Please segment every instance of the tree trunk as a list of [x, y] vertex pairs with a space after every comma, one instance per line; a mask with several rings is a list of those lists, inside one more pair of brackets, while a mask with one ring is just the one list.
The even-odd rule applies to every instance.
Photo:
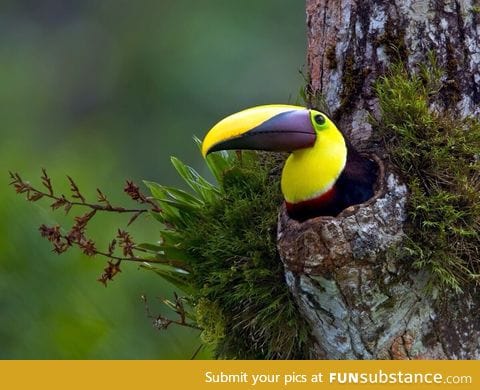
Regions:
[[[469, 294], [451, 296], [446, 300], [437, 300], [434, 295], [424, 293], [428, 275], [413, 270], [392, 254], [396, 246], [401, 245], [407, 192], [391, 169], [380, 162], [381, 172], [375, 196], [367, 203], [349, 208], [335, 218], [321, 217], [301, 223], [289, 219], [283, 209], [279, 218], [278, 246], [286, 272], [286, 280], [300, 308], [312, 327], [313, 340], [312, 356], [324, 359], [480, 359], [480, 303]], [[435, 52], [438, 64], [446, 70], [442, 88], [434, 103], [436, 109], [463, 116], [480, 114], [480, 2], [476, 0], [437, 1], [432, 0], [388, 1], [382, 0], [307, 0], [308, 60], [311, 103], [316, 106], [322, 97], [338, 125], [360, 150], [373, 149], [369, 141], [373, 130], [367, 115], [378, 117], [378, 105], [371, 86], [391, 63], [401, 61], [411, 70], [427, 58], [429, 51]]]

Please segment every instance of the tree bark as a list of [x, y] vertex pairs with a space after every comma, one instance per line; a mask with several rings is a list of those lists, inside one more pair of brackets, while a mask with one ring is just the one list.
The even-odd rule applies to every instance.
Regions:
[[[480, 359], [480, 302], [469, 292], [440, 300], [424, 291], [429, 276], [424, 272], [415, 271], [393, 253], [402, 245], [407, 189], [389, 167], [380, 162], [381, 172], [375, 196], [364, 204], [351, 207], [336, 217], [320, 217], [301, 223], [289, 219], [284, 209], [279, 216], [278, 247], [285, 268], [286, 280], [301, 310], [311, 325], [313, 338], [312, 357], [326, 359]], [[476, 0], [418, 0], [400, 1], [372, 0], [307, 0], [309, 92], [314, 107], [323, 97], [330, 114], [356, 147], [362, 150], [372, 150], [371, 138], [373, 129], [368, 120], [369, 114], [378, 117], [378, 104], [372, 89], [373, 82], [383, 74], [391, 63], [401, 61], [412, 71], [433, 51], [440, 66], [445, 69], [443, 86], [434, 103], [434, 109], [450, 112], [455, 116], [480, 115], [480, 2]]]
[[372, 135], [372, 128], [367, 119], [368, 114], [378, 114], [372, 84], [386, 69], [391, 62], [403, 61], [411, 70], [424, 61], [429, 51], [434, 52], [440, 66], [445, 69], [444, 86], [438, 96], [437, 103], [439, 109], [454, 109], [462, 115], [480, 115], [480, 0], [307, 0], [307, 31], [308, 41], [307, 56], [311, 94], [323, 96], [336, 121], [356, 145], [362, 145]]

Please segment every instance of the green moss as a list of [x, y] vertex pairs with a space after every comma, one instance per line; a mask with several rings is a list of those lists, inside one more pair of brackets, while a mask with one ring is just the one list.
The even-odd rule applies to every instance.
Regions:
[[155, 216], [166, 226], [162, 229], [163, 244], [158, 248], [164, 257], [183, 261], [183, 268], [189, 273], [179, 272], [174, 282], [188, 294], [187, 298], [195, 309], [192, 315], [203, 330], [202, 337], [205, 342], [214, 345], [217, 358], [252, 359], [299, 359], [307, 357], [309, 328], [294, 303], [284, 279], [284, 270], [276, 248], [276, 231], [278, 208], [282, 201], [278, 183], [279, 159], [270, 155], [248, 152], [242, 154], [240, 159], [235, 153], [220, 153], [210, 156], [207, 161], [219, 184], [211, 185], [190, 168], [174, 159], [174, 166], [194, 191], [194, 195], [170, 191], [167, 187], [148, 183], [163, 212]]
[[204, 343], [209, 344], [214, 344], [225, 337], [225, 318], [222, 311], [216, 303], [204, 298], [201, 298], [197, 300], [195, 307], [195, 318], [198, 326], [202, 329], [201, 338]]
[[409, 221], [404, 250], [415, 268], [428, 270], [432, 276], [430, 285], [460, 291], [470, 283], [477, 283], [480, 270], [480, 165], [478, 157], [480, 153], [480, 122], [473, 118], [461, 119], [448, 112], [441, 114], [430, 109], [430, 100], [442, 87], [440, 80], [442, 73], [431, 55], [429, 64], [420, 66], [420, 72], [411, 75], [400, 65], [392, 66], [390, 72], [376, 83], [375, 89], [378, 97], [381, 111], [381, 120], [376, 124], [382, 132], [391, 160], [401, 171], [409, 189], [408, 211]]
[[447, 81], [443, 87], [442, 91], [445, 97], [446, 103], [449, 106], [455, 107], [456, 104], [460, 101], [461, 97], [460, 88], [457, 77], [459, 64], [455, 54], [455, 50], [451, 42], [446, 43], [446, 65], [445, 70]]
[[470, 10], [474, 15], [479, 14], [480, 14], [480, 6], [476, 5], [475, 5], [471, 7]]
[[355, 101], [361, 93], [363, 83], [369, 72], [368, 69], [361, 70], [355, 66], [354, 56], [350, 51], [345, 58], [342, 75], [342, 89], [340, 94], [341, 104], [335, 114], [337, 119], [346, 113], [350, 112], [355, 106]]
[[399, 27], [397, 23], [389, 17], [386, 22], [385, 26], [385, 30], [383, 34], [377, 37], [376, 42], [377, 46], [384, 46], [385, 52], [389, 59], [393, 62], [395, 61], [404, 62], [407, 60], [409, 54], [408, 49], [405, 42], [405, 31]]

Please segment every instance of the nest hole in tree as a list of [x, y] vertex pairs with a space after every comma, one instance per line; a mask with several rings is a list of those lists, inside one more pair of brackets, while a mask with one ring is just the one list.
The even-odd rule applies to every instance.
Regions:
[[367, 205], [371, 203], [376, 199], [381, 196], [385, 193], [385, 166], [383, 162], [377, 155], [373, 154], [368, 154], [370, 155], [362, 156], [367, 158], [375, 164], [376, 172], [376, 180], [372, 184], [372, 196], [364, 202], [348, 206], [335, 216], [332, 218], [341, 218], [344, 214], [349, 215], [357, 209], [363, 205]]
[[319, 216], [300, 222], [288, 216], [285, 205], [283, 205], [279, 216], [277, 233], [279, 253], [287, 269], [295, 273], [304, 273], [314, 275], [325, 275], [346, 264], [350, 261], [376, 261], [380, 254], [403, 238], [403, 227], [406, 217], [405, 207], [407, 191], [406, 186], [402, 184], [395, 173], [386, 167], [383, 161], [376, 155], [367, 156], [378, 165], [378, 175], [374, 187], [373, 196], [365, 202], [347, 207], [336, 216]]

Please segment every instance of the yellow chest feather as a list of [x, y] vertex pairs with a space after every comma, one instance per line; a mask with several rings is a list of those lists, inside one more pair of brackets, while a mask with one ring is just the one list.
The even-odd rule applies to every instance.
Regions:
[[283, 169], [281, 181], [281, 187], [285, 200], [290, 203], [296, 203], [314, 198], [330, 190], [342, 172], [346, 164], [347, 150], [343, 136], [337, 131], [334, 132], [326, 132], [319, 135], [315, 145], [311, 148], [307, 148], [295, 151], [289, 156]]

